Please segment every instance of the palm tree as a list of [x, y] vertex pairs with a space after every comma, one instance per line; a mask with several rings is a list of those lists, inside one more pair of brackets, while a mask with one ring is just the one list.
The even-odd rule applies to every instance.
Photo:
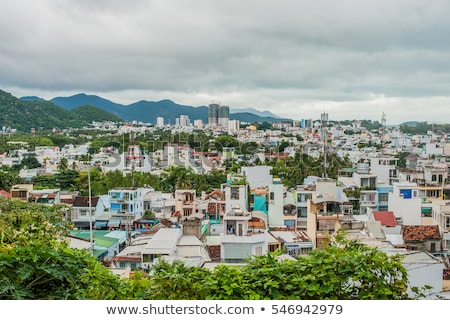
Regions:
[[59, 171], [63, 171], [68, 170], [69, 165], [68, 162], [67, 158], [61, 158], [61, 159], [57, 167], [58, 172]]

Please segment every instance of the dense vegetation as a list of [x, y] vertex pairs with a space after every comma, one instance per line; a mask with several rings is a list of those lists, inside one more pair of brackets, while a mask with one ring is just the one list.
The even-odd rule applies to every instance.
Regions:
[[401, 262], [401, 256], [389, 256], [375, 248], [371, 248], [356, 241], [347, 239], [345, 234], [339, 234], [331, 245], [294, 260], [277, 260], [277, 253], [251, 258], [245, 266], [221, 265], [212, 270], [196, 267], [188, 267], [180, 262], [169, 264], [161, 261], [149, 275], [137, 271], [131, 279], [123, 280], [112, 273], [85, 250], [71, 249], [65, 236], [72, 225], [64, 222], [64, 209], [63, 205], [45, 206], [30, 204], [16, 200], [0, 199], [0, 299], [81, 299], [85, 300], [104, 299], [114, 300], [149, 299], [195, 300], [298, 299], [410, 299], [406, 293], [408, 284], [407, 273]]
[[0, 110], [2, 126], [12, 128], [24, 132], [29, 132], [33, 128], [38, 132], [45, 130], [57, 128], [61, 130], [69, 128], [79, 128], [90, 125], [92, 121], [109, 120], [116, 121], [118, 118], [93, 106], [85, 107], [80, 110], [70, 111], [64, 109], [48, 101], [43, 100], [31, 101], [27, 101], [21, 100], [4, 91], [0, 90]]

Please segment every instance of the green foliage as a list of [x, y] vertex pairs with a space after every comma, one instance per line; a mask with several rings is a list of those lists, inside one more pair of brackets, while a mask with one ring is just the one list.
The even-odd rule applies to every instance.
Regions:
[[204, 280], [207, 279], [210, 274], [209, 270], [201, 267], [187, 267], [183, 262], [174, 262], [173, 265], [163, 261], [156, 266], [154, 274], [150, 279], [147, 289], [143, 293], [142, 299], [160, 300], [164, 299], [173, 300], [204, 300], [206, 293], [206, 287], [204, 287]]
[[22, 180], [16, 171], [11, 171], [10, 168], [4, 167], [3, 166], [0, 170], [0, 190], [2, 189], [7, 191], [9, 192], [11, 188], [14, 184], [22, 183]]
[[18, 200], [0, 199], [0, 299], [124, 299], [130, 295], [128, 283], [122, 281], [108, 270], [87, 251], [69, 248], [65, 237], [71, 225], [64, 222], [65, 207], [61, 205], [47, 206], [26, 203]]
[[69, 248], [63, 244], [49, 246], [48, 243], [40, 241], [30, 241], [24, 246], [0, 247], [0, 298], [5, 299], [111, 299], [121, 298], [119, 291], [123, 285], [118, 278], [105, 268], [92, 256], [88, 252]]
[[300, 257], [295, 260], [279, 261], [276, 257], [279, 253], [269, 253], [265, 256], [253, 257], [244, 266], [228, 265], [219, 265], [212, 271], [195, 268], [188, 268], [178, 263], [172, 265], [162, 262], [154, 269], [154, 275], [149, 279], [150, 287], [143, 298], [148, 299], [204, 299], [227, 300], [288, 300], [292, 299], [301, 300], [337, 299], [341, 300], [356, 299], [360, 300], [401, 299], [411, 299], [407, 294], [407, 272], [402, 263], [402, 257], [398, 255], [388, 256], [383, 252], [354, 240], [348, 240], [344, 235], [339, 233], [332, 244], [323, 249], [313, 250], [309, 255]]
[[87, 122], [90, 123], [94, 121], [106, 121], [119, 122], [123, 122], [123, 119], [120, 118], [112, 114], [97, 107], [89, 105], [86, 105], [75, 108], [70, 111], [75, 114], [79, 119]]
[[238, 148], [240, 145], [240, 141], [235, 138], [231, 136], [227, 135], [222, 135], [215, 139], [214, 146], [215, 146], [215, 150], [222, 151], [223, 151], [223, 148]]
[[75, 170], [67, 169], [56, 173], [52, 175], [38, 175], [33, 178], [32, 181], [34, 185], [34, 188], [38, 189], [57, 188], [64, 190], [78, 190], [78, 186], [77, 182], [79, 181], [79, 171]]
[[[198, 267], [189, 267], [181, 262], [169, 263], [161, 260], [151, 272], [149, 277], [137, 271], [129, 280], [122, 280], [108, 270], [87, 251], [68, 248], [65, 237], [71, 225], [64, 223], [65, 205], [45, 206], [26, 203], [16, 200], [0, 199], [0, 299], [75, 299], [94, 300], [98, 299], [205, 300], [248, 300], [357, 299], [361, 300], [390, 299], [410, 299], [406, 292], [408, 283], [406, 270], [399, 255], [389, 256], [375, 248], [368, 247], [355, 240], [348, 240], [344, 233], [339, 232], [331, 243], [323, 249], [313, 250], [309, 255], [293, 260], [281, 261], [277, 259], [278, 252], [250, 258], [245, 265], [219, 265], [214, 270]], [[421, 296], [421, 290], [413, 288], [417, 295]]]
[[[271, 174], [279, 177], [282, 179], [282, 183], [289, 187], [295, 187], [296, 185], [303, 184], [305, 178], [309, 176], [321, 176], [324, 172], [324, 166], [323, 168], [324, 160], [323, 155], [317, 159], [298, 151], [292, 159], [292, 157], [285, 160], [266, 161], [265, 164], [273, 167]], [[351, 167], [351, 161], [347, 158], [342, 158], [334, 154], [329, 154], [327, 157], [327, 177], [336, 179], [340, 169], [347, 167]]]
[[51, 130], [55, 128], [63, 129], [68, 128], [80, 128], [84, 126], [88, 126], [93, 120], [110, 120], [114, 121], [120, 119], [115, 116], [95, 107], [89, 106], [80, 107], [70, 111], [64, 109], [51, 102], [43, 100], [35, 101], [24, 101], [17, 98], [6, 92], [0, 90], [0, 111], [3, 116], [5, 124], [10, 127], [22, 132], [30, 132], [30, 128], [34, 128], [39, 134], [46, 130]]
[[69, 163], [67, 158], [61, 158], [60, 162], [57, 167], [58, 171], [63, 171], [68, 169], [69, 167]]
[[413, 124], [409, 123], [404, 124], [400, 126], [400, 130], [404, 133], [413, 134], [418, 134], [423, 135], [427, 134], [427, 132], [432, 130], [433, 129], [433, 125], [426, 122], [418, 122]]
[[35, 156], [31, 155], [23, 158], [21, 162], [21, 165], [23, 168], [32, 169], [41, 167], [41, 163], [39, 162]]

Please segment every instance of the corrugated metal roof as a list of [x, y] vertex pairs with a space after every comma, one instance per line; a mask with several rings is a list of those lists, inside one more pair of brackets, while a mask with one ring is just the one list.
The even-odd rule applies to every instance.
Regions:
[[307, 236], [305, 232], [297, 231], [270, 231], [271, 234], [276, 238], [282, 238], [285, 242], [290, 243], [308, 242], [312, 242], [310, 238]]
[[200, 246], [178, 246], [177, 249], [177, 256], [184, 257], [200, 257], [202, 256], [200, 248]]
[[178, 242], [177, 246], [201, 246], [202, 244], [202, 242], [194, 235], [183, 235]]
[[171, 254], [179, 240], [182, 234], [182, 230], [177, 228], [173, 229], [163, 228], [158, 230], [152, 238], [148, 242], [146, 246], [143, 251], [144, 254]]
[[368, 233], [374, 238], [383, 240], [385, 239], [385, 235], [382, 229], [381, 224], [380, 222], [376, 221], [367, 221], [367, 225]]

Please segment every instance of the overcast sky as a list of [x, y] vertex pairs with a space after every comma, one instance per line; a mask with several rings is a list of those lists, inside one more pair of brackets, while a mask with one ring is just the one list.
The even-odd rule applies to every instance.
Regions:
[[163, 99], [170, 99], [180, 104], [199, 106], [214, 102], [234, 108], [251, 107], [294, 119], [309, 118], [319, 119], [322, 112], [327, 112], [330, 120], [357, 119], [381, 120], [384, 111], [388, 125], [411, 120], [450, 123], [450, 1], [418, 0], [381, 0], [373, 1], [351, 0], [308, 1], [300, 0], [217, 0], [128, 0], [42, 0], [38, 1], [0, 0], [0, 88], [16, 96], [36, 95], [46, 99], [80, 93], [95, 94], [116, 102], [126, 104], [141, 100], [157, 101]]

